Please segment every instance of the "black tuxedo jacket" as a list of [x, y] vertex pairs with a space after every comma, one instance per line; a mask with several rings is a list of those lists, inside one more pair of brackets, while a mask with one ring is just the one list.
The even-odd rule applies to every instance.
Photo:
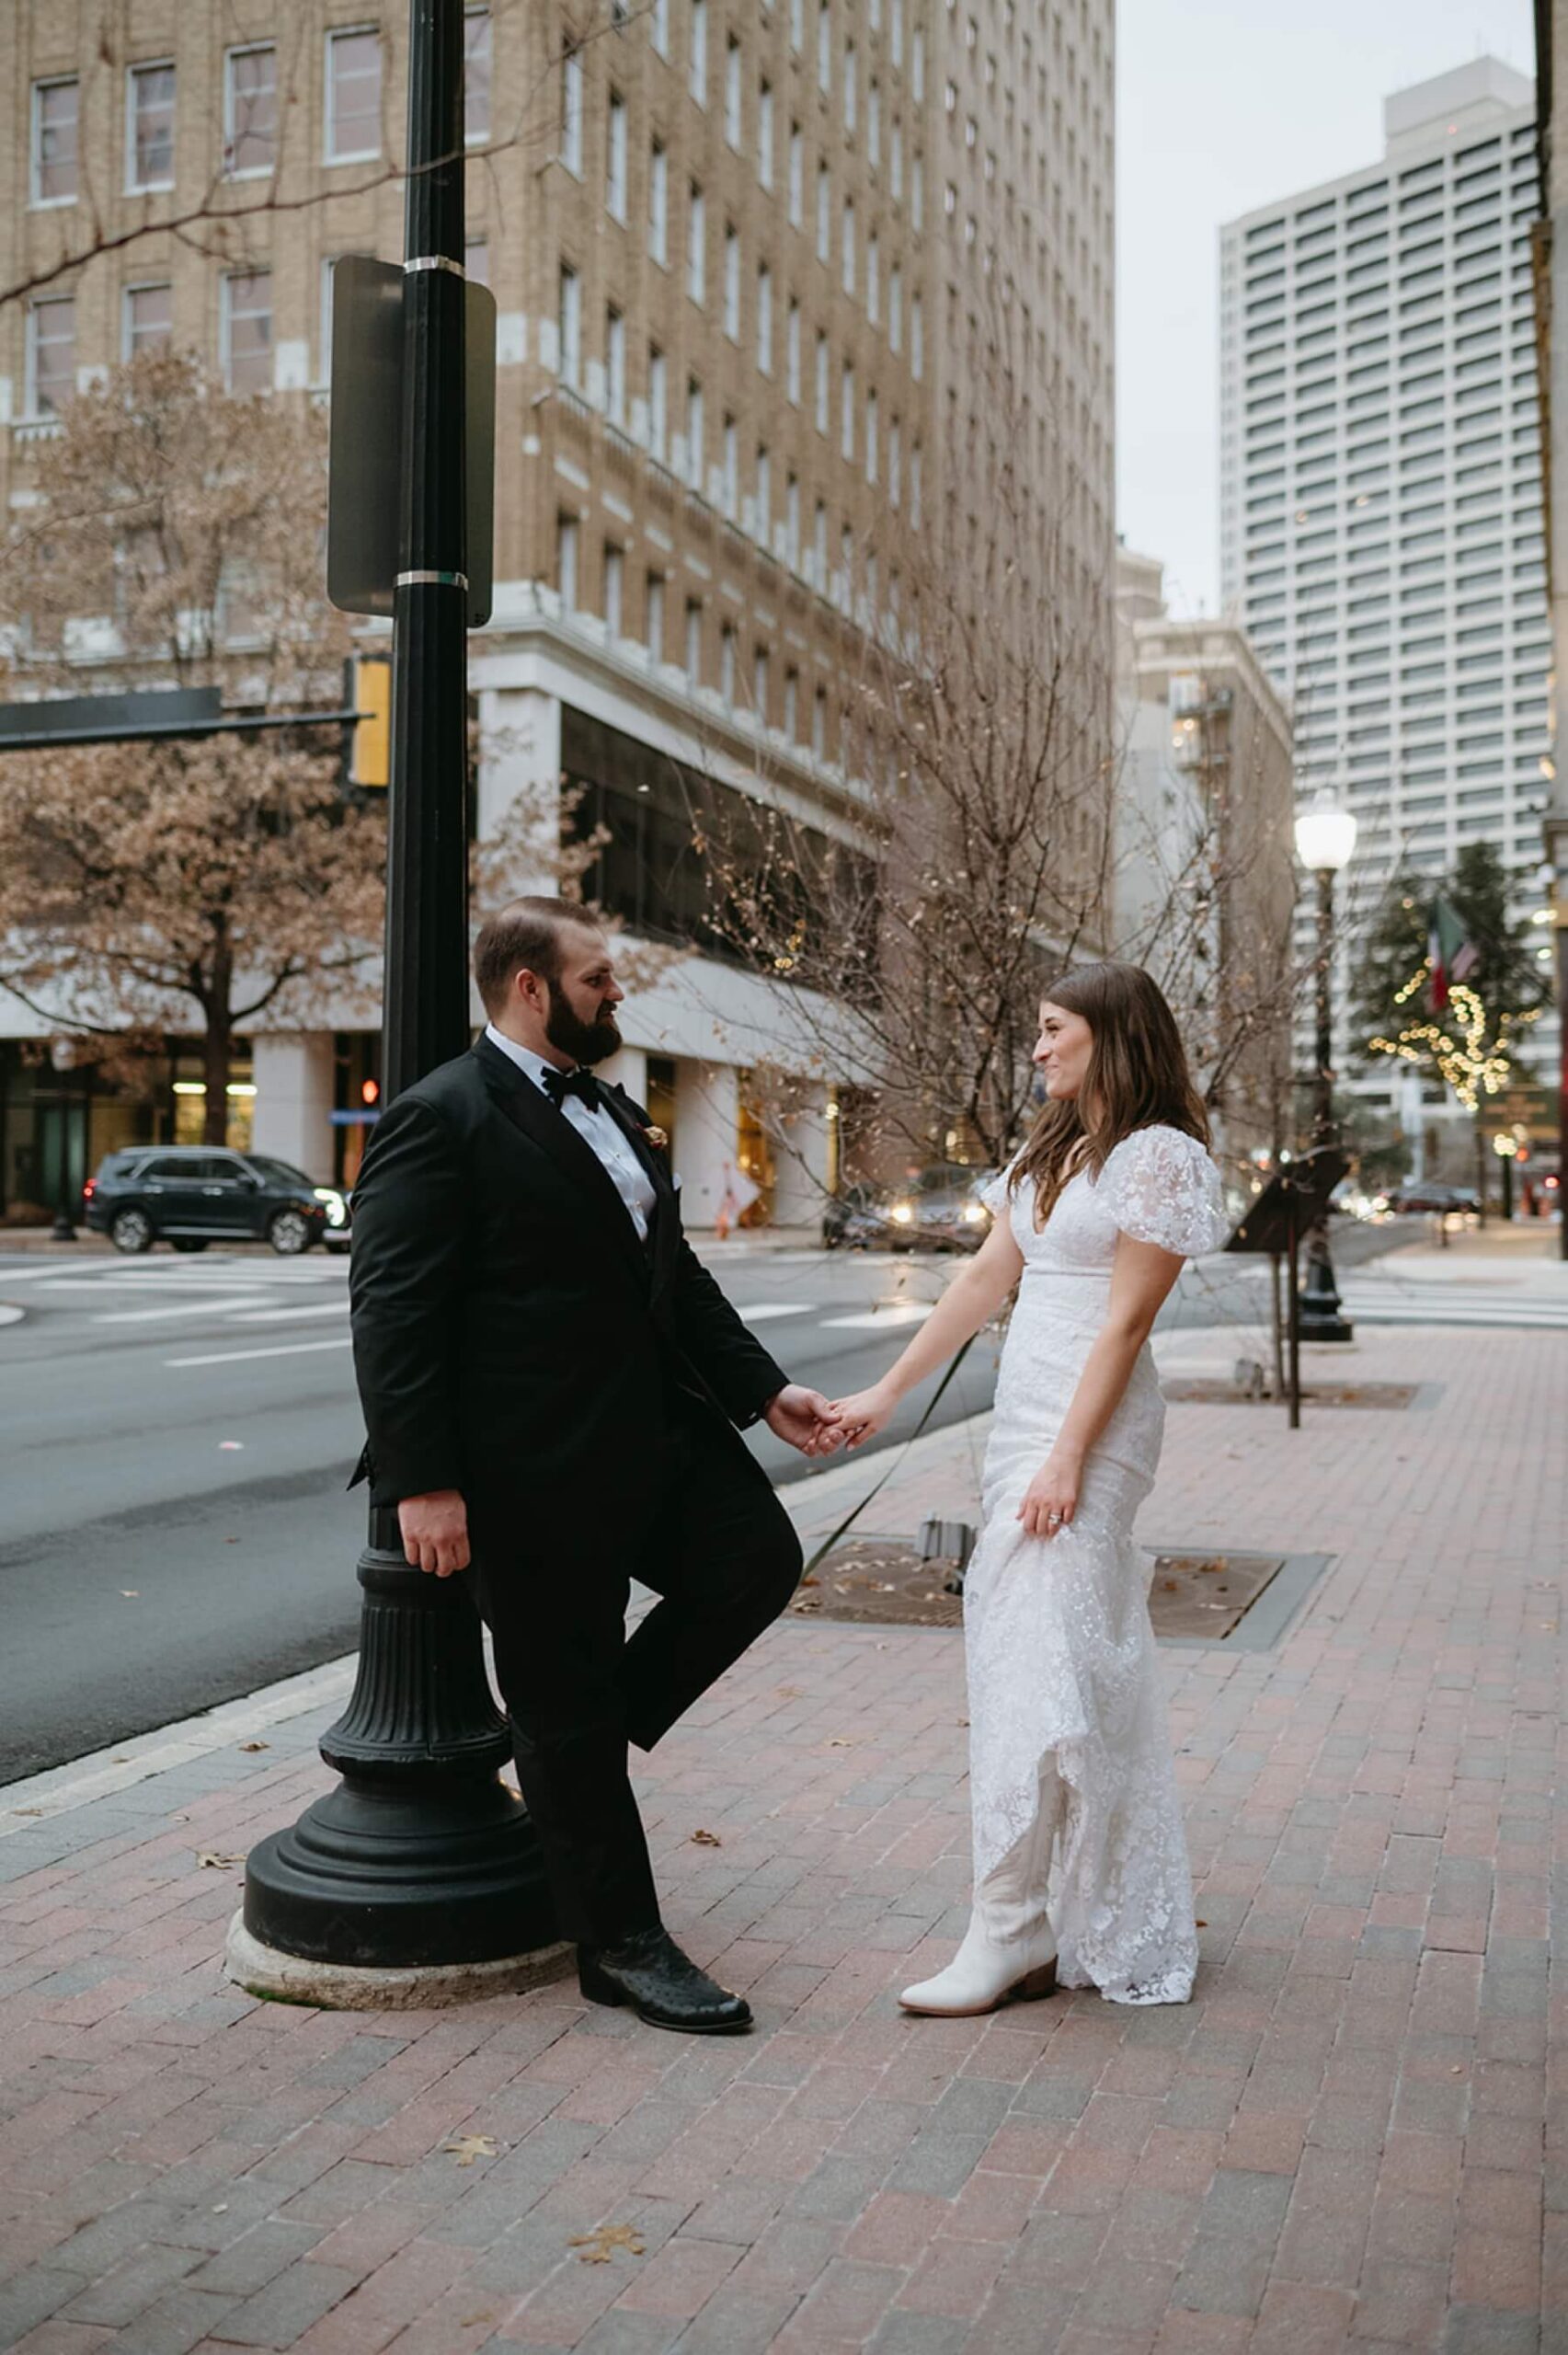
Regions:
[[531, 1533], [614, 1524], [655, 1495], [680, 1396], [736, 1427], [752, 1422], [788, 1378], [747, 1328], [685, 1240], [666, 1155], [646, 1138], [647, 1115], [619, 1088], [604, 1088], [605, 1107], [631, 1138], [658, 1197], [645, 1246], [612, 1178], [578, 1130], [507, 1056], [482, 1037], [467, 1053], [434, 1070], [398, 1097], [375, 1127], [354, 1191], [350, 1284], [354, 1363], [369, 1440], [355, 1479], [368, 1476], [377, 1505], [440, 1489], [458, 1489], [486, 1522], [526, 1512]]

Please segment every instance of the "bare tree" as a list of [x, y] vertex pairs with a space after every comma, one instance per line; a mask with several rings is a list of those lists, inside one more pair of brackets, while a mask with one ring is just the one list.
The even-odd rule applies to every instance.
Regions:
[[[202, 1039], [208, 1141], [222, 1142], [235, 1032], [261, 1016], [280, 1024], [349, 994], [379, 951], [385, 835], [380, 810], [344, 798], [338, 727], [308, 725], [263, 734], [10, 752], [0, 764], [0, 980], [53, 1028], [109, 1050], [194, 1028]], [[67, 407], [60, 436], [40, 451], [36, 504], [18, 511], [0, 567], [0, 607], [14, 673], [37, 692], [80, 685], [86, 668], [95, 691], [171, 684], [218, 688], [225, 706], [260, 713], [336, 708], [348, 636], [322, 593], [326, 433], [317, 412], [229, 396], [194, 359], [143, 356]]]

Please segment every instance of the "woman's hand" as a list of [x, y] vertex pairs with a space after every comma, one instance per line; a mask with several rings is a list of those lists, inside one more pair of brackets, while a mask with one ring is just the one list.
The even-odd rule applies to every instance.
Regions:
[[1054, 1450], [1031, 1482], [1016, 1517], [1027, 1534], [1048, 1540], [1070, 1524], [1075, 1515], [1082, 1477], [1082, 1465], [1070, 1455]]
[[880, 1383], [833, 1403], [831, 1411], [850, 1450], [853, 1450], [886, 1428], [898, 1406], [898, 1396]]

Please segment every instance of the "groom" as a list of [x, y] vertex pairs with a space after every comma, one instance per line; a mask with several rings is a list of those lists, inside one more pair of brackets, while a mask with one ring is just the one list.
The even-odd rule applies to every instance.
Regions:
[[[824, 1397], [791, 1383], [742, 1322], [685, 1241], [665, 1136], [620, 1087], [597, 1081], [593, 1069], [621, 1046], [610, 938], [581, 908], [534, 897], [507, 905], [480, 930], [474, 973], [489, 1021], [475, 1047], [405, 1090], [377, 1125], [355, 1189], [350, 1285], [355, 1366], [369, 1438], [361, 1468], [376, 1504], [396, 1504], [407, 1562], [441, 1578], [463, 1572], [489, 1627], [523, 1796], [539, 1835], [563, 1935], [578, 1942], [581, 1992], [596, 2002], [631, 2005], [651, 2024], [692, 2032], [745, 2029], [750, 2007], [692, 1964], [662, 1927], [643, 1828], [627, 1773], [627, 1740], [648, 1750], [787, 1604], [802, 1567], [795, 1532], [737, 1430], [761, 1419], [807, 1454], [829, 1453], [840, 1440]], [[627, 1641], [624, 1618], [634, 1577], [661, 1598]]]

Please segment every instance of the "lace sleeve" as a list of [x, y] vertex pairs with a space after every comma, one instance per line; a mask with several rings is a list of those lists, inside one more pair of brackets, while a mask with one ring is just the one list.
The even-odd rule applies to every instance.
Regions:
[[1230, 1230], [1217, 1166], [1200, 1142], [1183, 1132], [1162, 1125], [1135, 1132], [1117, 1145], [1107, 1159], [1098, 1190], [1117, 1226], [1135, 1241], [1152, 1243], [1168, 1251], [1190, 1258], [1219, 1248]]
[[1011, 1175], [1020, 1155], [1015, 1157], [1000, 1172], [977, 1189], [977, 1199], [990, 1210], [995, 1219], [1006, 1214], [1009, 1200]]

